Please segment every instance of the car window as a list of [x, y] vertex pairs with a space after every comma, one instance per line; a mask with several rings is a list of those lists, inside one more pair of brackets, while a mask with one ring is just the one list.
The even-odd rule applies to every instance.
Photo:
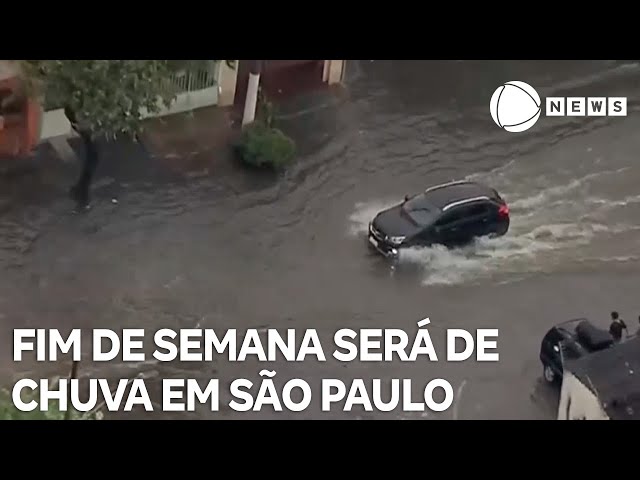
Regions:
[[585, 353], [584, 349], [574, 342], [563, 342], [562, 346], [563, 346], [562, 352], [565, 360], [570, 359], [578, 359], [582, 357]]
[[471, 217], [486, 215], [488, 212], [488, 207], [486, 204], [482, 203], [476, 203], [478, 204], [471, 205], [465, 208], [465, 215]]
[[446, 213], [440, 218], [436, 224], [437, 227], [445, 227], [458, 222], [464, 219], [465, 215], [463, 209], [459, 209], [459, 208]]
[[457, 222], [467, 219], [471, 219], [488, 214], [488, 205], [485, 203], [476, 203], [468, 205], [460, 206], [448, 212], [435, 224], [439, 227], [444, 227]]
[[418, 225], [426, 225], [432, 222], [438, 213], [437, 209], [426, 200], [426, 196], [423, 193], [410, 199], [402, 205], [402, 210], [410, 217], [412, 221]]
[[429, 206], [429, 202], [427, 202], [425, 194], [420, 194], [414, 196], [404, 203], [405, 210], [409, 211], [424, 208], [425, 206]]
[[584, 346], [580, 344], [578, 340], [575, 335], [565, 330], [560, 331], [562, 338], [561, 337], [562, 354], [564, 359], [576, 359], [580, 358], [588, 353]]

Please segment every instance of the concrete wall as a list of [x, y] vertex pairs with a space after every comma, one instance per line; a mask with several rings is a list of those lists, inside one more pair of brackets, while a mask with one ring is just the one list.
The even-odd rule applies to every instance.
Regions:
[[344, 80], [344, 76], [346, 65], [346, 60], [325, 60], [324, 68], [323, 73], [323, 81], [330, 85], [340, 83]]
[[563, 379], [561, 394], [558, 410], [558, 420], [607, 420], [609, 419], [600, 402], [595, 394], [577, 378], [569, 372], [565, 372]]
[[64, 109], [60, 109], [49, 111], [43, 113], [41, 130], [40, 139], [43, 140], [54, 137], [64, 135], [68, 135], [72, 133], [72, 129], [70, 124], [64, 113]]
[[233, 105], [236, 89], [239, 62], [237, 59], [234, 64], [235, 69], [228, 66], [226, 61], [221, 61], [219, 64], [219, 68], [218, 79], [219, 89], [218, 106], [228, 106]]

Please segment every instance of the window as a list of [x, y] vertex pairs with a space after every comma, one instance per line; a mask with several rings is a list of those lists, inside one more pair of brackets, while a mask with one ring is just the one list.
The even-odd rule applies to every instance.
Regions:
[[426, 225], [432, 222], [438, 211], [428, 202], [424, 194], [420, 194], [407, 201], [402, 207], [404, 211], [410, 217], [412, 221], [418, 225]]
[[435, 225], [439, 227], [444, 227], [462, 220], [465, 218], [465, 212], [461, 209], [455, 209], [450, 212], [446, 213]]
[[428, 205], [425, 194], [421, 194], [413, 197], [408, 200], [404, 205], [405, 210], [410, 211], [417, 209], [420, 209]]
[[561, 341], [560, 346], [561, 344], [562, 355], [564, 359], [578, 359], [586, 355], [588, 353], [583, 346], [579, 343], [570, 335], [570, 334], [566, 333], [562, 336], [564, 337]]
[[582, 350], [574, 343], [568, 343], [568, 342], [563, 344], [563, 355], [565, 359], [577, 359], [582, 357]]
[[464, 210], [466, 210], [465, 214], [470, 217], [482, 216], [487, 214], [488, 213], [488, 209], [487, 205], [480, 203], [481, 204], [477, 204], [471, 205]]

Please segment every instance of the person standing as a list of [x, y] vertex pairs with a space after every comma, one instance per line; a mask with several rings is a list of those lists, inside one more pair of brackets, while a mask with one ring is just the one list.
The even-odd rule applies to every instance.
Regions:
[[91, 131], [82, 127], [76, 114], [68, 105], [64, 109], [65, 114], [73, 128], [83, 141], [85, 148], [85, 154], [82, 160], [82, 167], [80, 175], [76, 184], [71, 187], [69, 191], [70, 196], [76, 203], [76, 207], [77, 211], [82, 211], [90, 208], [90, 188], [98, 163], [99, 158], [96, 144]]
[[620, 342], [622, 339], [622, 335], [623, 331], [628, 331], [627, 327], [625, 323], [619, 316], [618, 311], [612, 311], [611, 316], [612, 322], [609, 329], [609, 332], [613, 338], [615, 342]]

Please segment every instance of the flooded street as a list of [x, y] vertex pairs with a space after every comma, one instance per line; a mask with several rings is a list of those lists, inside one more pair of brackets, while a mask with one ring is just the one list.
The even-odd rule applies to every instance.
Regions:
[[[72, 177], [67, 167], [37, 181], [38, 192], [30, 192], [30, 178], [19, 180], [20, 190], [5, 179], [0, 192], [0, 305], [0, 378], [9, 381], [37, 366], [11, 364], [11, 329], [23, 327], [60, 328], [239, 328], [316, 328], [330, 351], [330, 337], [339, 328], [414, 328], [417, 321], [429, 315], [435, 348], [443, 352], [445, 328], [500, 328], [500, 362], [355, 364], [275, 363], [276, 381], [298, 377], [307, 379], [316, 392], [321, 378], [411, 378], [421, 389], [431, 378], [446, 377], [458, 393], [456, 408], [442, 414], [341, 412], [321, 413], [318, 397], [305, 413], [238, 413], [229, 409], [213, 414], [204, 405], [195, 418], [385, 418], [548, 419], [556, 416], [557, 396], [542, 383], [538, 353], [541, 337], [554, 323], [583, 314], [606, 327], [610, 310], [618, 309], [634, 332], [640, 309], [637, 291], [640, 280], [640, 168], [639, 65], [612, 61], [349, 61], [345, 95], [330, 99], [310, 111], [283, 110], [282, 125], [299, 141], [300, 159], [281, 179], [259, 178], [238, 173], [177, 178], [154, 171], [131, 177], [109, 172], [97, 186], [95, 208], [87, 215], [73, 216], [64, 192]], [[433, 184], [463, 177], [475, 179], [497, 188], [511, 207], [511, 229], [506, 236], [454, 251], [436, 248], [405, 251], [396, 270], [365, 248], [366, 227], [377, 211]], [[497, 86], [514, 79], [531, 83], [541, 96], [627, 96], [628, 117], [542, 117], [532, 129], [519, 134], [502, 132], [491, 120], [488, 102]], [[242, 376], [257, 382], [261, 364], [249, 363], [104, 365], [84, 365], [84, 375], [113, 378], [147, 375], [151, 394], [158, 379], [174, 377], [221, 378], [221, 384]], [[135, 418], [186, 418], [190, 415], [135, 413]]]

